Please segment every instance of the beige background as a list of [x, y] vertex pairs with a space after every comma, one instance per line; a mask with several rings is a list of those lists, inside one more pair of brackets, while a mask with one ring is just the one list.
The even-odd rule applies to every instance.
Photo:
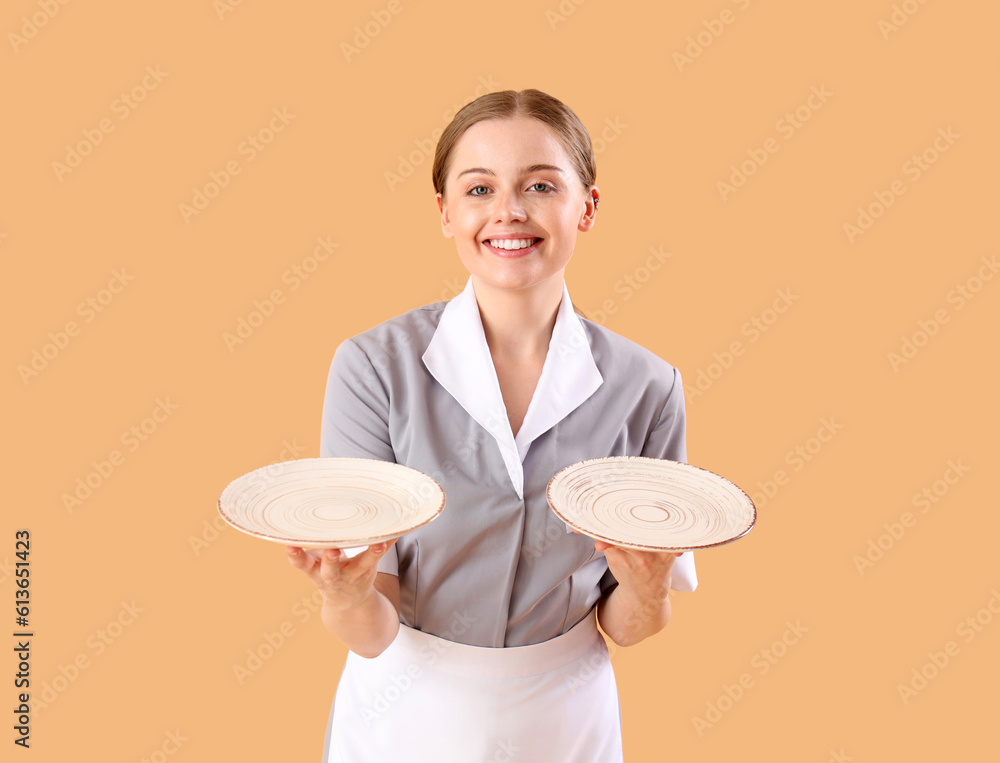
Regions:
[[[699, 591], [674, 596], [674, 620], [663, 634], [613, 656], [621, 691], [627, 761], [995, 760], [1000, 581], [996, 560], [997, 356], [1000, 280], [995, 273], [998, 148], [996, 5], [982, 2], [691, 2], [663, 8], [644, 3], [338, 3], [95, 3], [15, 0], [0, 16], [3, 120], [0, 249], [5, 271], [4, 460], [9, 490], [0, 535], [2, 631], [14, 632], [14, 531], [31, 529], [33, 695], [31, 746], [21, 757], [37, 760], [317, 760], [344, 650], [318, 622], [309, 581], [288, 566], [282, 548], [213, 525], [218, 494], [232, 478], [273, 461], [318, 455], [322, 395], [331, 354], [341, 340], [413, 307], [454, 296], [468, 276], [439, 227], [429, 175], [433, 140], [457, 108], [486, 89], [537, 87], [574, 107], [595, 138], [602, 203], [597, 228], [581, 238], [566, 279], [577, 306], [680, 367], [688, 387], [690, 461], [728, 476], [757, 497], [760, 523], [739, 543], [699, 554]], [[1, 704], [13, 708], [15, 662], [8, 644]], [[719, 189], [745, 160], [753, 174], [736, 190]], [[250, 314], [277, 290], [282, 300], [262, 322]], [[225, 343], [243, 319], [260, 324], [241, 343]], [[88, 479], [98, 487], [69, 509], [66, 500]], [[656, 270], [643, 269], [652, 250], [669, 254]], [[196, 188], [215, 196], [195, 214]], [[332, 254], [316, 249], [322, 236], [337, 244]]]

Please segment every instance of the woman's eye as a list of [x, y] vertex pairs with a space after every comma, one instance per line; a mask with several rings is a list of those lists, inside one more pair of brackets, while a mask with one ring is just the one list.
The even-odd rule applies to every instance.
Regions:
[[[541, 181], [530, 186], [530, 190], [541, 193], [551, 193], [554, 189], [547, 183]], [[486, 196], [489, 192], [489, 188], [485, 186], [478, 186], [468, 190], [468, 195], [475, 196]]]

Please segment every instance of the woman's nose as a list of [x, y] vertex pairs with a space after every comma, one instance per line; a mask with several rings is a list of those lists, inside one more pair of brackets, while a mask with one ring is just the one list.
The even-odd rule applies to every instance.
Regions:
[[500, 192], [495, 196], [494, 211], [494, 215], [495, 221], [499, 222], [505, 220], [523, 220], [525, 217], [525, 208], [519, 194], [515, 192]]

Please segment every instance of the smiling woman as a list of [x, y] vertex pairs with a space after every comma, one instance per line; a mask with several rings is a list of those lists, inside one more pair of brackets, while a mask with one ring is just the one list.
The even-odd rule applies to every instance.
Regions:
[[289, 562], [309, 576], [323, 596], [322, 623], [350, 648], [331, 711], [324, 754], [325, 761], [471, 761], [516, 758], [574, 763], [612, 763], [622, 760], [621, 718], [614, 673], [599, 625], [620, 646], [632, 645], [660, 631], [670, 619], [669, 589], [692, 591], [698, 585], [692, 555], [619, 548], [572, 532], [546, 504], [546, 484], [563, 467], [591, 458], [627, 455], [686, 461], [683, 385], [678, 371], [652, 352], [574, 313], [564, 276], [579, 234], [594, 227], [599, 197], [591, 140], [576, 115], [560, 101], [538, 90], [492, 92], [463, 107], [439, 139], [432, 172], [442, 229], [470, 274], [465, 290], [453, 299], [414, 309], [342, 342], [331, 363], [323, 412], [321, 456], [376, 458], [410, 466], [438, 479], [448, 499], [441, 518], [399, 538], [352, 555], [332, 549], [316, 554], [289, 546]]

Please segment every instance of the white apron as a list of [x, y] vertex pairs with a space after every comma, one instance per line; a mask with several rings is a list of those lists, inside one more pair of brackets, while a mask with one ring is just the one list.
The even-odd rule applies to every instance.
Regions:
[[537, 645], [490, 649], [450, 641], [402, 625], [394, 642], [379, 656], [369, 660], [349, 651], [335, 698], [324, 748], [324, 763], [491, 763], [549, 761], [564, 763], [620, 763], [622, 759], [621, 719], [616, 683], [605, 640], [598, 633], [594, 610], [567, 633]]

